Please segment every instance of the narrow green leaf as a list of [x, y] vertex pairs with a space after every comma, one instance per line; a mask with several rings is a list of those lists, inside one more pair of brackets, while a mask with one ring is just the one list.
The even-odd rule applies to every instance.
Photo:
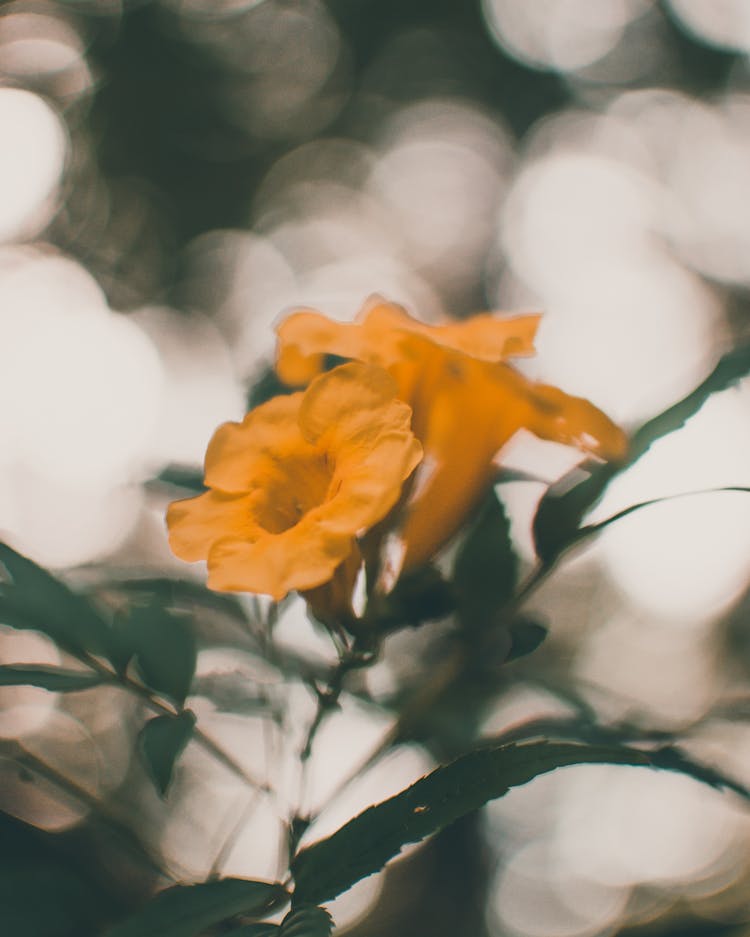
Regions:
[[117, 623], [117, 635], [120, 646], [120, 666], [123, 659], [132, 656], [144, 681], [150, 688], [182, 705], [189, 692], [196, 666], [196, 641], [191, 621], [187, 616], [175, 614], [155, 603], [144, 606], [134, 606], [126, 617]]
[[325, 908], [311, 906], [292, 910], [282, 922], [278, 937], [331, 937], [333, 926], [333, 921], [329, 913]]
[[282, 900], [286, 893], [280, 884], [234, 878], [220, 880], [189, 886], [175, 886], [160, 893], [140, 911], [107, 931], [106, 937], [196, 937], [207, 928], [240, 914], [255, 915], [264, 913]]
[[466, 624], [484, 626], [493, 624], [493, 614], [512, 597], [516, 585], [518, 570], [518, 559], [513, 549], [510, 537], [510, 524], [502, 504], [492, 490], [485, 501], [477, 518], [458, 551], [453, 570], [453, 580], [456, 593], [459, 615]]
[[9, 575], [10, 581], [0, 582], [0, 622], [15, 628], [37, 630], [45, 634], [61, 647], [77, 655], [83, 653], [107, 656], [109, 648], [109, 629], [106, 622], [85, 598], [71, 591], [67, 586], [44, 569], [6, 544], [0, 542], [0, 562]]
[[572, 743], [541, 741], [509, 745], [472, 752], [433, 772], [399, 794], [364, 811], [329, 837], [302, 850], [291, 864], [296, 884], [292, 905], [320, 903], [336, 897], [361, 879], [378, 871], [408, 843], [417, 842], [443, 828], [473, 810], [542, 774], [563, 766], [588, 763], [604, 763], [643, 766], [659, 766], [649, 753], [618, 745], [584, 745]]
[[194, 714], [188, 709], [175, 716], [158, 716], [148, 721], [142, 728], [138, 738], [138, 746], [147, 769], [161, 795], [165, 795], [171, 780], [175, 762], [192, 736], [196, 720]]
[[644, 424], [632, 435], [626, 458], [618, 463], [610, 463], [596, 467], [585, 480], [575, 483], [581, 470], [575, 470], [550, 488], [541, 500], [533, 522], [534, 539], [538, 556], [546, 565], [551, 565], [565, 548], [575, 541], [583, 517], [597, 502], [612, 479], [640, 459], [658, 439], [682, 427], [688, 419], [697, 413], [709, 397], [728, 388], [750, 373], [750, 343], [733, 351], [722, 357], [710, 375], [687, 396]]
[[159, 475], [157, 480], [167, 484], [186, 489], [199, 493], [206, 491], [203, 479], [203, 474], [199, 471], [179, 465], [173, 464], [166, 467]]
[[78, 671], [41, 665], [0, 665], [0, 686], [23, 685], [31, 685], [53, 692], [71, 692], [83, 690], [99, 685], [106, 681], [101, 675], [88, 671]]

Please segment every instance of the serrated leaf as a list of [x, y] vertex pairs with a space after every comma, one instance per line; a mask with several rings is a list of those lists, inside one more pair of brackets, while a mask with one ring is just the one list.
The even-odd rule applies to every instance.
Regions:
[[285, 896], [285, 890], [280, 884], [234, 878], [220, 880], [189, 886], [175, 886], [160, 893], [140, 911], [106, 932], [106, 937], [196, 937], [207, 928], [240, 914], [254, 915], [264, 912]]
[[0, 686], [25, 685], [35, 686], [53, 692], [72, 692], [88, 689], [102, 684], [105, 680], [101, 675], [88, 671], [78, 671], [42, 665], [0, 665]]
[[134, 606], [126, 617], [117, 623], [117, 636], [119, 644], [119, 666], [130, 657], [134, 658], [139, 672], [144, 681], [150, 688], [182, 705], [189, 692], [195, 670], [197, 652], [195, 637], [191, 622], [187, 616], [175, 614], [155, 603], [144, 606]]
[[626, 458], [619, 462], [597, 466], [586, 479], [576, 484], [575, 479], [580, 470], [575, 470], [549, 489], [540, 502], [533, 523], [533, 531], [536, 550], [541, 561], [550, 566], [565, 548], [575, 541], [584, 515], [594, 506], [614, 477], [631, 466], [646, 453], [654, 442], [683, 426], [688, 419], [697, 413], [709, 397], [728, 388], [750, 373], [750, 345], [745, 345], [722, 357], [710, 375], [687, 396], [644, 424], [632, 435]]
[[459, 615], [466, 624], [485, 627], [494, 623], [493, 614], [512, 597], [516, 585], [518, 570], [518, 559], [513, 549], [510, 537], [510, 524], [502, 504], [493, 491], [489, 495], [482, 506], [479, 514], [458, 551], [453, 570], [453, 582], [456, 595]]
[[331, 937], [333, 926], [333, 921], [328, 911], [320, 907], [303, 907], [292, 911], [286, 916], [282, 922], [278, 937]]
[[43, 568], [4, 543], [0, 543], [0, 562], [9, 575], [11, 582], [0, 582], [0, 622], [15, 628], [37, 630], [45, 634], [61, 647], [77, 655], [82, 653], [107, 656], [109, 648], [109, 629], [106, 622], [85, 598], [73, 592], [66, 585]]
[[408, 843], [418, 842], [486, 803], [505, 794], [510, 788], [524, 784], [539, 775], [564, 766], [589, 763], [654, 766], [651, 754], [620, 745], [586, 745], [571, 743], [538, 741], [476, 751], [462, 757], [446, 767], [439, 768], [401, 793], [364, 811], [329, 837], [302, 850], [291, 864], [296, 884], [292, 905], [317, 904], [334, 898], [363, 878], [377, 872]]
[[164, 796], [169, 786], [176, 761], [192, 736], [196, 720], [194, 714], [188, 709], [174, 716], [168, 715], [155, 717], [147, 722], [140, 731], [138, 739], [138, 747], [148, 771], [161, 795]]

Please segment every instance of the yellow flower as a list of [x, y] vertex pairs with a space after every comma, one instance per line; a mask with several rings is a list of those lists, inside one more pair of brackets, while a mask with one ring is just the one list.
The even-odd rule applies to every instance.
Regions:
[[204, 478], [208, 491], [197, 497], [173, 503], [167, 513], [170, 547], [183, 561], [207, 560], [211, 589], [265, 593], [278, 600], [292, 590], [314, 590], [344, 574], [348, 584], [332, 589], [341, 601], [349, 601], [358, 563], [357, 535], [382, 519], [398, 500], [403, 483], [421, 459], [421, 447], [410, 429], [411, 409], [396, 397], [396, 382], [382, 369], [359, 363], [343, 365], [313, 380], [306, 391], [272, 399], [248, 413], [242, 423], [227, 423], [218, 428], [207, 449]]
[[339, 324], [312, 310], [297, 311], [278, 326], [277, 373], [286, 384], [303, 385], [323, 369], [326, 355], [332, 354], [375, 364], [388, 370], [398, 384], [398, 396], [413, 409], [412, 429], [423, 445], [425, 457], [401, 526], [404, 569], [424, 563], [457, 532], [493, 481], [495, 455], [521, 427], [544, 439], [570, 444], [603, 458], [618, 459], [625, 453], [626, 435], [591, 403], [550, 386], [531, 382], [503, 361], [508, 357], [533, 354], [533, 341], [540, 317], [529, 315], [501, 319], [487, 313], [445, 325], [431, 326], [416, 321], [400, 307], [377, 298], [370, 299], [354, 323]]

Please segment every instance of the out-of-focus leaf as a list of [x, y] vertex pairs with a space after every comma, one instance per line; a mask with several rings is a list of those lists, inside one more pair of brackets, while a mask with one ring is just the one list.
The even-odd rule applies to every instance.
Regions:
[[329, 837], [302, 850], [291, 864], [296, 884], [292, 907], [302, 904], [317, 904], [334, 898], [361, 879], [378, 871], [408, 843], [416, 842], [438, 831], [462, 816], [503, 795], [512, 787], [524, 784], [541, 774], [564, 766], [588, 763], [605, 763], [648, 766], [652, 764], [649, 754], [622, 746], [595, 746], [540, 741], [472, 752], [433, 772], [399, 794], [364, 811]]
[[380, 632], [393, 631], [405, 625], [417, 626], [423, 622], [444, 617], [455, 610], [455, 599], [452, 587], [435, 567], [427, 565], [401, 577], [389, 594], [379, 599], [372, 598], [368, 611]]
[[193, 733], [196, 720], [194, 714], [188, 709], [174, 716], [168, 715], [155, 717], [146, 723], [139, 734], [138, 745], [148, 771], [161, 795], [165, 795], [170, 783], [176, 760], [184, 749]]
[[0, 582], [0, 622], [15, 628], [37, 630], [47, 635], [61, 647], [75, 654], [90, 654], [107, 656], [109, 649], [109, 629], [106, 622], [85, 598], [73, 592], [63, 583], [37, 564], [4, 543], [0, 543], [0, 562], [10, 576], [10, 582]]
[[517, 580], [518, 560], [511, 543], [509, 531], [509, 521], [502, 504], [493, 491], [485, 501], [477, 518], [458, 551], [453, 571], [453, 580], [460, 618], [469, 625], [487, 627], [494, 623], [494, 613], [512, 598]]
[[73, 872], [67, 869], [60, 859], [41, 856], [32, 862], [27, 859], [0, 862], [0, 933], [9, 935], [27, 935], [31, 937], [76, 937], [94, 934], [94, 922], [101, 914], [101, 908], [92, 909], [93, 889]]
[[113, 588], [119, 592], [125, 593], [130, 597], [135, 596], [142, 604], [155, 603], [163, 606], [180, 605], [198, 605], [213, 609], [236, 620], [244, 626], [248, 623], [248, 614], [237, 596], [226, 593], [219, 593], [209, 589], [198, 582], [164, 577], [142, 577], [127, 579], [112, 579], [102, 583], [105, 589]]
[[333, 921], [328, 911], [320, 907], [303, 907], [290, 912], [282, 922], [278, 937], [331, 937], [333, 926]]
[[220, 880], [189, 886], [175, 886], [162, 892], [136, 914], [117, 924], [106, 933], [106, 937], [196, 937], [207, 928], [240, 914], [255, 915], [264, 913], [285, 896], [285, 890], [280, 884], [234, 878]]
[[294, 389], [280, 381], [273, 367], [269, 365], [264, 369], [260, 375], [251, 385], [247, 399], [248, 410], [253, 409], [271, 398], [292, 393]]
[[725, 390], [750, 373], [750, 343], [723, 356], [709, 376], [687, 396], [644, 424], [632, 435], [626, 458], [618, 463], [610, 463], [596, 467], [586, 479], [576, 483], [580, 470], [575, 470], [549, 489], [541, 500], [533, 522], [534, 539], [538, 556], [543, 563], [551, 565], [565, 548], [575, 541], [583, 517], [597, 502], [612, 479], [640, 459], [658, 439], [682, 427], [689, 418], [694, 416], [712, 394]]
[[205, 492], [206, 488], [203, 482], [203, 474], [200, 472], [188, 467], [177, 465], [169, 465], [158, 475], [158, 481], [199, 493]]
[[265, 923], [251, 924], [243, 925], [230, 931], [223, 935], [223, 937], [280, 937], [280, 925]]
[[511, 661], [530, 654], [540, 646], [547, 637], [548, 629], [538, 622], [524, 618], [519, 618], [512, 622], [509, 628], [511, 644], [506, 660]]
[[104, 676], [88, 671], [78, 671], [41, 665], [0, 665], [0, 686], [23, 685], [31, 685], [53, 692], [71, 692], [83, 690], [102, 684], [105, 680]]
[[[196, 679], [193, 684], [193, 693], [206, 696], [220, 711], [246, 715], [269, 711], [272, 707], [272, 701], [258, 692], [257, 687], [250, 680], [247, 674], [239, 671], [227, 673], [206, 674]], [[275, 713], [280, 716], [280, 712]]]
[[155, 603], [145, 606], [133, 606], [126, 617], [118, 620], [116, 632], [121, 651], [118, 663], [120, 668], [130, 657], [134, 658], [139, 672], [145, 682], [150, 688], [182, 705], [189, 692], [196, 666], [196, 642], [192, 624], [187, 616], [173, 613]]

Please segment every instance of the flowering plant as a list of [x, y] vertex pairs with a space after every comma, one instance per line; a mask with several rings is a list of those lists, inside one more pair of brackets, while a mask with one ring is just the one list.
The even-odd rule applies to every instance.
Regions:
[[[252, 408], [242, 421], [220, 425], [208, 445], [200, 493], [172, 501], [166, 515], [170, 548], [184, 562], [206, 561], [208, 588], [179, 580], [104, 581], [75, 591], [12, 548], [0, 543], [1, 605], [6, 625], [43, 631], [75, 666], [0, 666], [0, 678], [7, 685], [28, 684], [64, 695], [113, 688], [136, 699], [137, 747], [150, 781], [168, 805], [175, 799], [186, 751], [199, 750], [257, 798], [280, 797], [281, 776], [259, 772], [255, 747], [246, 758], [216, 740], [203, 722], [201, 698], [221, 710], [222, 693], [261, 710], [264, 725], [295, 751], [301, 786], [282, 812], [287, 842], [276, 854], [280, 873], [272, 880], [230, 874], [226, 860], [243, 831], [244, 813], [231, 825], [204, 876], [177, 871], [118, 815], [27, 751], [17, 755], [24, 770], [63, 786], [67, 795], [91, 807], [124, 844], [130, 866], [148, 870], [151, 896], [105, 923], [109, 937], [203, 937], [327, 937], [335, 926], [327, 905], [361, 880], [381, 871], [407, 845], [431, 837], [513, 788], [560, 767], [592, 763], [659, 768], [750, 797], [743, 785], [670, 744], [653, 746], [654, 735], [631, 724], [602, 726], [571, 693], [577, 717], [520, 725], [493, 736], [482, 730], [482, 719], [524, 673], [511, 663], [539, 648], [549, 630], [525, 610], [525, 603], [570, 549], [642, 505], [635, 505], [593, 525], [585, 517], [614, 478], [698, 410], [709, 396], [750, 371], [750, 351], [729, 354], [696, 390], [629, 436], [591, 402], [525, 378], [508, 360], [531, 353], [539, 316], [482, 316], [436, 325], [423, 324], [396, 305], [374, 297], [353, 323], [337, 323], [310, 309], [291, 313], [278, 326], [277, 374], [280, 393]], [[503, 448], [521, 429], [579, 450], [584, 465], [543, 492], [532, 521], [536, 561], [524, 572], [496, 486], [503, 481]], [[320, 803], [306, 804], [306, 777], [327, 724], [350, 698], [391, 714], [389, 730]], [[323, 835], [314, 824], [333, 800], [386, 754], [416, 742], [441, 766]], [[336, 657], [328, 667], [278, 639], [277, 626], [296, 593]], [[422, 659], [407, 669], [392, 693], [380, 696], [365, 679], [392, 651], [392, 637], [423, 635]], [[260, 678], [200, 674], [198, 651], [225, 643], [274, 674], [265, 690]], [[216, 618], [241, 623], [245, 643], [211, 637]], [[301, 737], [292, 698], [301, 687], [310, 703]]]

